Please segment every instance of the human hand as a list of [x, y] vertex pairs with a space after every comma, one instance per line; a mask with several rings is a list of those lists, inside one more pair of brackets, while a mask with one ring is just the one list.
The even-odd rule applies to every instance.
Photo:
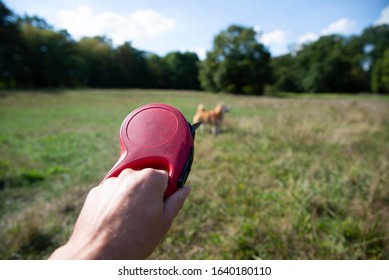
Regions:
[[186, 198], [190, 192], [190, 188], [183, 187], [163, 201], [164, 192], [167, 186], [168, 176], [165, 171], [150, 169], [136, 171], [125, 168], [117, 178], [109, 178], [100, 185], [92, 189], [89, 193], [76, 223], [73, 233], [69, 241], [63, 246], [59, 248], [48, 259], [145, 259], [152, 253], [170, 227], [174, 219], [182, 207]]

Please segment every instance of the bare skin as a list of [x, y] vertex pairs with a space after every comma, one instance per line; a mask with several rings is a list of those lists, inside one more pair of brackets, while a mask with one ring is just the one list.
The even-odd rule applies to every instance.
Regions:
[[150, 169], [136, 171], [129, 169], [124, 169], [118, 177], [107, 179], [100, 185], [92, 189], [89, 193], [76, 223], [74, 230], [68, 242], [53, 252], [49, 259], [145, 259], [152, 253], [170, 227], [174, 219], [178, 214], [190, 192], [190, 188], [184, 186], [164, 201], [163, 196], [169, 178], [165, 171]]

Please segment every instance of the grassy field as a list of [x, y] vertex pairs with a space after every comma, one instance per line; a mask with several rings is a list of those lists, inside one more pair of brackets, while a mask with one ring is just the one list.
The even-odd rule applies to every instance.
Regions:
[[282, 98], [229, 96], [195, 92], [128, 90], [82, 90], [78, 91], [26, 92], [0, 92], [0, 259], [44, 259], [58, 246], [67, 240], [89, 189], [97, 184], [116, 161], [119, 153], [118, 132], [121, 122], [130, 111], [143, 104], [153, 102], [163, 102], [178, 107], [190, 121], [200, 101], [209, 109], [221, 100], [232, 106], [232, 110], [226, 117], [222, 134], [216, 137], [201, 131], [197, 134], [195, 156], [191, 174], [187, 183], [192, 186], [192, 192], [173, 226], [150, 259], [389, 259], [389, 99], [372, 96], [352, 96], [306, 95], [302, 98], [295, 95]]

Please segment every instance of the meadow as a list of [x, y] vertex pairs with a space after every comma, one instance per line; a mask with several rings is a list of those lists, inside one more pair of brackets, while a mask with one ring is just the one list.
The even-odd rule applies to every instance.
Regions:
[[221, 100], [232, 107], [226, 118], [221, 134], [216, 137], [202, 130], [197, 133], [195, 144], [195, 158], [187, 184], [192, 187], [192, 192], [172, 227], [150, 259], [389, 259], [389, 98], [370, 95], [284, 95], [278, 97], [255, 97], [187, 91], [131, 90], [54, 90], [50, 91], [1, 91], [0, 97], [0, 259], [44, 259], [69, 237], [76, 219], [89, 190], [97, 185], [117, 160], [119, 153], [118, 131], [121, 123], [127, 114], [140, 105], [155, 102], [167, 103], [176, 107], [191, 121], [199, 102], [210, 108]]

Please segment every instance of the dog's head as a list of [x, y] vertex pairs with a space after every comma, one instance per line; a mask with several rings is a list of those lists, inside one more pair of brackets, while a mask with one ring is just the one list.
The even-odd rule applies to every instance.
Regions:
[[227, 105], [225, 105], [225, 104], [221, 102], [215, 107], [215, 111], [222, 114], [229, 112], [231, 109], [231, 107]]

